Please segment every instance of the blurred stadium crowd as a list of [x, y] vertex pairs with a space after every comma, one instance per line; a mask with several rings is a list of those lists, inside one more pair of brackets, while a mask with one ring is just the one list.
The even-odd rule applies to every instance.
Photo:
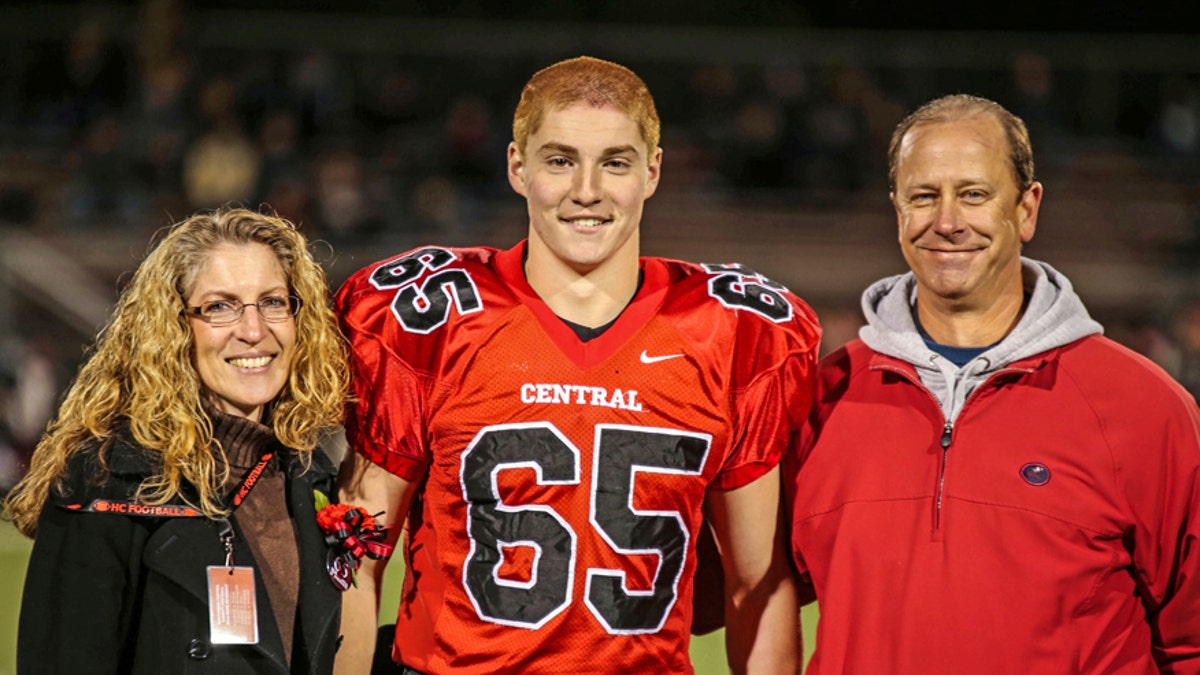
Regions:
[[[124, 273], [133, 268], [156, 230], [196, 210], [231, 203], [273, 209], [327, 244], [331, 281], [337, 285], [353, 268], [418, 243], [509, 245], [525, 223], [504, 177], [504, 154], [519, 85], [536, 69], [564, 56], [586, 53], [621, 61], [644, 76], [661, 108], [667, 171], [647, 221], [667, 255], [724, 259], [749, 237], [798, 262], [765, 269], [815, 303], [827, 328], [826, 349], [839, 345], [856, 330], [858, 283], [821, 287], [804, 283], [805, 252], [854, 243], [841, 259], [810, 262], [815, 274], [894, 255], [886, 193], [886, 145], [892, 129], [908, 110], [932, 96], [961, 90], [997, 99], [1028, 122], [1049, 201], [1070, 195], [1051, 220], [1043, 210], [1046, 245], [1035, 253], [1058, 266], [1077, 254], [1103, 269], [1137, 269], [1132, 279], [1156, 279], [1154, 286], [1095, 298], [1093, 308], [1113, 336], [1148, 354], [1200, 396], [1200, 68], [1197, 45], [1180, 50], [1177, 37], [946, 35], [940, 52], [922, 33], [608, 27], [589, 38], [560, 34], [561, 25], [264, 12], [204, 11], [175, 0], [146, 0], [112, 6], [92, 4], [6, 10], [0, 59], [0, 283], [0, 485], [12, 484], [99, 323]], [[78, 297], [79, 284], [96, 294], [92, 319], [64, 321], [61, 295]], [[48, 251], [42, 277], [19, 270], [36, 245]], [[67, 285], [58, 292], [38, 292], [45, 277]], [[69, 269], [88, 273], [73, 290]], [[1075, 279], [1087, 298], [1088, 281]]]

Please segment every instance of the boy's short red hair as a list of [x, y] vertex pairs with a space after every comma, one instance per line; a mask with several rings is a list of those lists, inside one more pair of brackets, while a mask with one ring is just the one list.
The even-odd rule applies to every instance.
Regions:
[[648, 159], [653, 156], [660, 139], [660, 122], [653, 99], [643, 81], [629, 69], [616, 63], [585, 56], [581, 56], [553, 64], [535, 73], [524, 87], [513, 119], [513, 138], [518, 150], [524, 153], [528, 137], [537, 131], [547, 111], [563, 109], [581, 101], [594, 106], [611, 105], [622, 111], [636, 123], [648, 148]]

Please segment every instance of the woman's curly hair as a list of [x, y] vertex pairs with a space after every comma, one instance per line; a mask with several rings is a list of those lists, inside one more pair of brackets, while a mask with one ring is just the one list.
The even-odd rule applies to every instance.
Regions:
[[288, 220], [243, 209], [224, 209], [192, 216], [172, 226], [137, 269], [104, 328], [99, 332], [90, 358], [85, 362], [34, 453], [29, 471], [4, 502], [19, 532], [34, 537], [38, 518], [51, 490], [60, 485], [69, 459], [87, 446], [110, 440], [121, 420], [128, 419], [134, 439], [143, 447], [161, 455], [161, 472], [143, 481], [135, 498], [148, 505], [162, 504], [180, 497], [189, 499], [183, 488], [194, 488], [194, 505], [210, 518], [224, 514], [219, 491], [228, 471], [213, 455], [212, 423], [204, 407], [208, 395], [193, 364], [193, 335], [183, 312], [186, 299], [208, 254], [220, 244], [266, 244], [276, 254], [292, 293], [302, 300], [296, 318], [296, 346], [287, 383], [271, 404], [268, 420], [279, 440], [308, 460], [322, 430], [340, 424], [348, 389], [347, 351], [329, 304], [327, 278], [308, 250], [306, 240]]

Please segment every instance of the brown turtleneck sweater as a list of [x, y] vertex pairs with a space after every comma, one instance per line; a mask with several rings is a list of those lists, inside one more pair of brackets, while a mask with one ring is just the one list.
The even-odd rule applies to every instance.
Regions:
[[[242, 545], [248, 545], [260, 570], [283, 643], [285, 656], [291, 661], [299, 588], [299, 556], [297, 539], [288, 511], [284, 474], [278, 453], [268, 464], [244, 502], [232, 515], [245, 539]], [[271, 428], [253, 421], [209, 409], [209, 415], [213, 422], [214, 437], [224, 449], [230, 469], [229, 477], [224, 487], [227, 494], [236, 489], [246, 475], [276, 439]], [[224, 459], [218, 451], [218, 466]]]

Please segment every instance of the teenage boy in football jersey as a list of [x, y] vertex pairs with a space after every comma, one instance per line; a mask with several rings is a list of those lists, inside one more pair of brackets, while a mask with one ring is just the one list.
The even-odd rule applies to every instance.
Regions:
[[[778, 465], [782, 452], [807, 413], [820, 329], [810, 308], [784, 288], [740, 265], [700, 265], [638, 255], [643, 202], [656, 192], [662, 165], [657, 112], [645, 84], [630, 69], [582, 56], [537, 72], [522, 91], [507, 157], [509, 183], [528, 202], [529, 238], [510, 249], [425, 247], [367, 266], [345, 283], [335, 301], [353, 351], [354, 403], [345, 423], [352, 451], [343, 467], [341, 500], [379, 513], [395, 539], [407, 517], [404, 552], [407, 568], [392, 656], [409, 673], [693, 672], [688, 653], [697, 540], [707, 518], [722, 553], [727, 654], [734, 672], [794, 673], [800, 661], [797, 600], [783, 542]], [[373, 650], [383, 562], [366, 559], [345, 601], [339, 673], [366, 673]]]

